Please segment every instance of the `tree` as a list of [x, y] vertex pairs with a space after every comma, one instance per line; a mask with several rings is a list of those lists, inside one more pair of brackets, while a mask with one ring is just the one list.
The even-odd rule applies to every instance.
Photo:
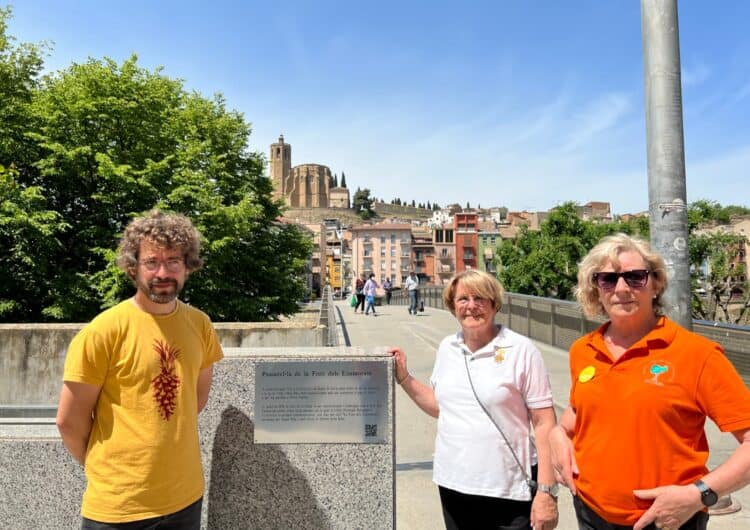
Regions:
[[9, 170], [12, 168], [16, 175], [22, 178], [32, 169], [28, 165], [34, 158], [35, 145], [24, 134], [34, 125], [30, 107], [35, 92], [38, 88], [43, 67], [43, 55], [49, 48], [44, 44], [39, 45], [27, 43], [16, 44], [16, 39], [7, 33], [7, 22], [11, 17], [11, 7], [0, 8], [0, 164]]
[[18, 172], [0, 167], [0, 321], [11, 322], [26, 322], [43, 313], [48, 286], [45, 280], [55, 271], [55, 258], [63, 249], [57, 236], [68, 228], [61, 215], [47, 208], [47, 202], [40, 188], [34, 186], [22, 187], [16, 179]]
[[750, 307], [750, 283], [747, 279], [746, 265], [736, 258], [740, 249], [744, 248], [745, 236], [723, 232], [715, 232], [691, 236], [689, 243], [689, 252], [691, 268], [692, 302], [692, 312], [695, 317], [706, 320], [735, 323], [740, 323]]
[[[24, 321], [84, 321], [133, 292], [128, 279], [114, 267], [115, 245], [124, 226], [134, 215], [155, 207], [181, 212], [191, 217], [203, 234], [207, 267], [194, 275], [184, 291], [184, 299], [201, 307], [216, 320], [264, 320], [297, 311], [296, 301], [304, 295], [303, 269], [311, 248], [310, 240], [294, 227], [276, 224], [281, 214], [280, 204], [273, 201], [270, 181], [263, 176], [263, 156], [246, 150], [250, 128], [240, 113], [227, 110], [220, 94], [211, 99], [184, 90], [180, 81], [140, 68], [134, 55], [120, 65], [109, 59], [87, 61], [48, 76], [33, 94], [29, 108], [31, 116], [23, 135], [30, 143], [16, 180], [19, 190], [36, 190], [24, 209], [43, 212], [51, 242], [47, 245], [51, 266], [39, 280], [43, 284], [35, 311], [24, 316]], [[0, 256], [0, 265], [5, 269], [8, 257]]]
[[470, 210], [471, 209], [470, 204], [467, 200], [466, 206], [466, 210]]
[[358, 216], [364, 220], [370, 219], [374, 216], [374, 212], [372, 209], [372, 200], [370, 197], [370, 190], [366, 188], [364, 189], [357, 188], [352, 201], [353, 206]]
[[338, 187], [338, 178], [336, 174], [334, 174], [333, 188], [334, 187]]
[[341, 185], [342, 188], [347, 188], [345, 176], [345, 174], [342, 170]]
[[412, 207], [416, 207], [416, 204], [414, 199], [412, 199], [411, 204]]
[[515, 240], [504, 240], [497, 249], [500, 263], [498, 276], [505, 287], [511, 292], [564, 299], [572, 299], [577, 280], [577, 265], [594, 245], [606, 235], [618, 232], [637, 233], [633, 225], [622, 223], [596, 223], [582, 220], [577, 213], [578, 206], [572, 202], [567, 202], [552, 211], [542, 224], [539, 231], [531, 231], [524, 225]]

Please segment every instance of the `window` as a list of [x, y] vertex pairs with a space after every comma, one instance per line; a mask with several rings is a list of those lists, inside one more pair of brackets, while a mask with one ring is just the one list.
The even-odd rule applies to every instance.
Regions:
[[397, 253], [396, 254], [397, 250], [396, 247], [391, 247], [390, 252], [390, 256], [392, 257], [396, 257]]
[[385, 235], [381, 235], [380, 237], [380, 241], [381, 245], [384, 245], [386, 241], [386, 239]]
[[443, 230], [436, 230], [435, 233], [435, 241], [436, 243], [440, 243], [444, 242], [444, 235]]
[[449, 230], [445, 230], [445, 242], [448, 243], [452, 243], [453, 241], [453, 230], [451, 229], [447, 229]]
[[396, 240], [396, 238], [395, 234], [390, 234], [390, 240], [391, 244], [395, 244]]
[[441, 250], [441, 256], [444, 257], [448, 257], [448, 249], [444, 248], [442, 249]]

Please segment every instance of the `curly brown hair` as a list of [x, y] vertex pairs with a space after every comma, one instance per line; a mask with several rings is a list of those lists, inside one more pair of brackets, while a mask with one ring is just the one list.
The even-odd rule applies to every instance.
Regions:
[[153, 209], [143, 216], [133, 219], [126, 227], [119, 245], [117, 263], [119, 267], [129, 275], [138, 264], [138, 254], [141, 242], [145, 240], [164, 248], [182, 250], [187, 271], [192, 272], [201, 268], [204, 262], [200, 256], [200, 234], [189, 219], [183, 215], [172, 213], [166, 213], [158, 209]]

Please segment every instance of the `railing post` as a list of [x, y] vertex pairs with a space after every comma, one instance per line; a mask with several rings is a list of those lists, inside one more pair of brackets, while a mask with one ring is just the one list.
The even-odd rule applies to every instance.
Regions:
[[507, 328], [512, 329], [511, 323], [512, 319], [512, 296], [508, 293], [506, 293], [507, 298], [508, 312], [508, 321]]
[[556, 312], [556, 305], [552, 302], [550, 302], [550, 333], [551, 343], [553, 346], [557, 346], [556, 339], [556, 318], [555, 320]]
[[527, 334], [526, 332], [527, 337], [531, 338], [531, 299], [527, 298], [526, 303], [526, 307], [527, 329]]

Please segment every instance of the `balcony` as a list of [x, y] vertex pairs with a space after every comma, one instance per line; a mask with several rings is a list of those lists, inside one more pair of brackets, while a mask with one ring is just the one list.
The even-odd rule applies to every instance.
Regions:
[[465, 252], [463, 255], [463, 260], [466, 261], [472, 260], [476, 259], [476, 254], [475, 254], [472, 252]]

